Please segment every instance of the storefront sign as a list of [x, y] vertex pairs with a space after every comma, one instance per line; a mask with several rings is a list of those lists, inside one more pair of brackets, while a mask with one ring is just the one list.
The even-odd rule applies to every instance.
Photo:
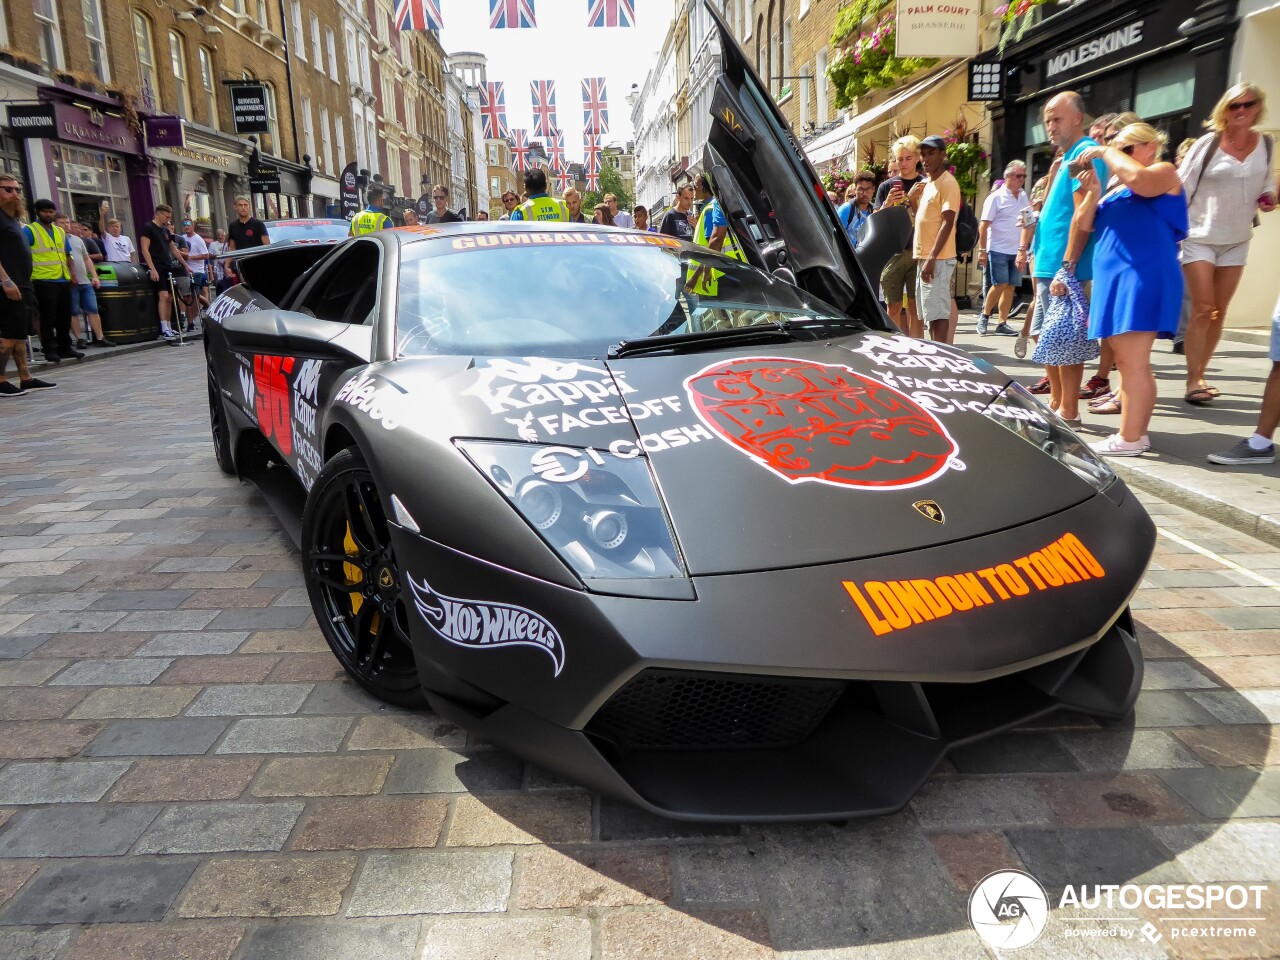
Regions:
[[896, 56], [901, 57], [973, 57], [979, 52], [980, 30], [979, 26], [980, 4], [975, 0], [950, 0], [946, 2], [910, 2], [904, 0], [897, 5], [896, 36]]
[[151, 148], [172, 147], [182, 148], [185, 144], [184, 125], [182, 118], [173, 116], [147, 117], [144, 122], [147, 146]]
[[38, 105], [9, 105], [7, 108], [9, 133], [16, 138], [55, 138], [57, 134], [57, 122], [53, 104], [40, 104]]
[[1045, 62], [1045, 79], [1050, 82], [1056, 82], [1104, 63], [1121, 57], [1132, 48], [1140, 46], [1144, 39], [1144, 20], [1140, 19], [1096, 35], [1077, 45], [1051, 55]]
[[251, 193], [281, 193], [281, 180], [279, 172], [269, 173], [261, 171], [251, 174], [249, 180]]
[[1001, 100], [1004, 96], [1004, 64], [999, 61], [992, 62], [972, 61], [968, 64], [969, 74], [968, 100], [972, 102], [988, 102]]
[[242, 174], [243, 167], [241, 159], [223, 154], [210, 153], [205, 151], [184, 147], [175, 147], [162, 151], [157, 149], [156, 154], [158, 158], [181, 164], [195, 165], [212, 168], [234, 174]]
[[340, 179], [341, 198], [342, 212], [345, 219], [352, 219], [359, 211], [359, 192], [357, 166], [356, 162], [351, 162], [343, 169]]
[[92, 147], [111, 149], [135, 154], [140, 153], [139, 143], [123, 117], [113, 115], [57, 101], [54, 106], [58, 127], [55, 138]]
[[266, 86], [260, 83], [231, 84], [230, 93], [234, 129], [237, 134], [260, 133], [270, 132]]

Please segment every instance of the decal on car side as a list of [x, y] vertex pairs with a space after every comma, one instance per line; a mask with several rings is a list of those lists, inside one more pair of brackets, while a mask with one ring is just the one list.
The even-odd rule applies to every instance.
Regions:
[[447, 642], [474, 649], [516, 645], [531, 646], [548, 653], [554, 665], [554, 675], [558, 677], [564, 667], [565, 651], [559, 632], [550, 622], [535, 612], [515, 605], [449, 597], [436, 592], [425, 579], [417, 582], [410, 576], [408, 580], [417, 610], [431, 630]]
[[959, 447], [940, 421], [906, 394], [844, 366], [783, 358], [747, 357], [712, 363], [684, 381], [692, 405], [702, 422], [728, 444], [790, 483], [815, 482], [861, 489], [901, 489], [928, 483], [950, 468], [963, 469], [955, 458]]
[[976, 570], [928, 579], [843, 581], [843, 586], [874, 633], [878, 636], [965, 611], [1072, 584], [1105, 577], [1105, 569], [1075, 534], [1069, 533], [1043, 548], [1008, 562]]
[[561, 361], [537, 357], [519, 359], [491, 359], [478, 366], [476, 381], [463, 390], [463, 394], [477, 397], [495, 414], [528, 409], [545, 404], [558, 403], [565, 407], [575, 407], [578, 403], [597, 404], [635, 392], [634, 388], [602, 367], [575, 361]]

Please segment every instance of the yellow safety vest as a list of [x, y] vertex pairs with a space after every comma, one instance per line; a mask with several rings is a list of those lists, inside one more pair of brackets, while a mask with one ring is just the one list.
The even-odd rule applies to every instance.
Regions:
[[[714, 199], [707, 202], [700, 213], [697, 223], [694, 242], [699, 245], [709, 246], [712, 231], [709, 225], [710, 213], [713, 204], [719, 204]], [[720, 251], [722, 255], [746, 263], [746, 258], [733, 232], [730, 228]]]
[[389, 225], [391, 221], [389, 216], [381, 212], [370, 210], [365, 210], [357, 215], [353, 221], [353, 235], [357, 236], [378, 231]]
[[33, 264], [31, 280], [69, 280], [66, 246], [66, 233], [56, 225], [46, 228], [37, 222], [29, 224], [34, 240], [32, 256]]
[[546, 196], [528, 200], [518, 208], [524, 221], [530, 222], [541, 221], [548, 221], [569, 222], [570, 218], [566, 205], [561, 201]]

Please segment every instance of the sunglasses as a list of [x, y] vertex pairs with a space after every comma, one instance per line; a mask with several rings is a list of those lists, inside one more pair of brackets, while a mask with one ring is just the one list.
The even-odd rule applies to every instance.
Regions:
[[1232, 111], [1252, 109], [1258, 105], [1259, 101], [1255, 98], [1250, 100], [1232, 103], [1228, 105], [1228, 109]]
[[432, 198], [434, 200], [446, 200], [448, 196], [444, 195], [435, 194]]
[[21, 188], [14, 186], [0, 186], [0, 191], [8, 193], [20, 193]]

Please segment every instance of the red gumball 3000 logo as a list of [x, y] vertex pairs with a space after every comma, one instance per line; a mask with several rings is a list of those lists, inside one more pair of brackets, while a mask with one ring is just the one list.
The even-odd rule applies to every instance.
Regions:
[[809, 481], [871, 489], [905, 488], [927, 483], [946, 471], [958, 448], [952, 437], [935, 417], [902, 392], [839, 365], [781, 358], [749, 357], [714, 363], [685, 380], [685, 388], [699, 417], [713, 432], [792, 484]]

